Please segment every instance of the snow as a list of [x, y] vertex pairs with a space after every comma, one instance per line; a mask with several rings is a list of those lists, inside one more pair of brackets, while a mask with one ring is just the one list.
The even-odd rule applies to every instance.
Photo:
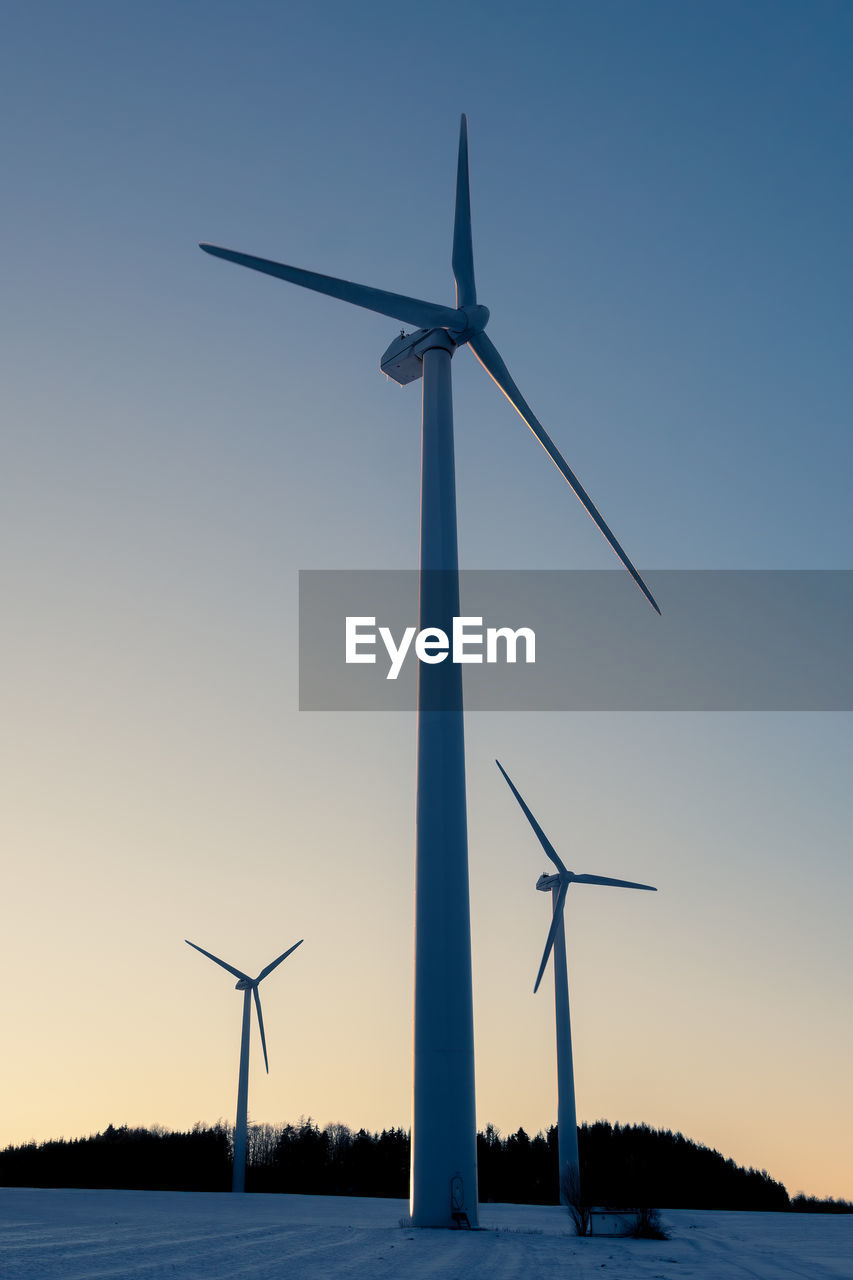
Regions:
[[566, 1214], [556, 1207], [482, 1205], [480, 1232], [417, 1230], [407, 1226], [407, 1201], [334, 1197], [0, 1188], [0, 1274], [6, 1280], [106, 1280], [117, 1276], [138, 1280], [273, 1280], [349, 1280], [491, 1280], [611, 1277], [615, 1280], [739, 1280], [853, 1280], [853, 1216], [681, 1211], [664, 1211], [663, 1218], [672, 1238], [661, 1241], [573, 1237]]

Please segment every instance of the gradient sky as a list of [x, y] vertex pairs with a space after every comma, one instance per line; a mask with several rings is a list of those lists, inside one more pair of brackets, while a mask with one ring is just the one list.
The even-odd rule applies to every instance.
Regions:
[[[6, 6], [0, 60], [2, 199], [2, 805], [4, 900], [0, 1143], [88, 1133], [112, 1123], [184, 1125], [233, 1116], [241, 1002], [228, 976], [184, 945], [185, 936], [252, 973], [302, 936], [306, 943], [264, 986], [271, 1076], [253, 1066], [249, 1109], [254, 1120], [314, 1119], [377, 1127], [409, 1124], [415, 716], [296, 711], [297, 570], [416, 566], [420, 389], [386, 384], [377, 367], [395, 323], [204, 257], [201, 239], [395, 290], [452, 303], [450, 249], [459, 111], [469, 113], [475, 263], [493, 337], [516, 380], [639, 568], [851, 568], [851, 168], [853, 8], [840, 3], [433, 3], [425, 9], [378, 3], [11, 3]], [[809, 1193], [853, 1196], [850, 714], [489, 714], [468, 717], [467, 735], [479, 1123], [535, 1131], [556, 1119], [552, 986], [531, 996], [549, 909], [534, 885], [544, 860], [492, 761], [499, 756], [571, 868], [658, 884], [657, 896], [574, 888], [567, 903], [579, 1117], [669, 1126]], [[511, 408], [464, 350], [453, 360], [461, 557], [465, 567], [612, 568], [611, 553]]]

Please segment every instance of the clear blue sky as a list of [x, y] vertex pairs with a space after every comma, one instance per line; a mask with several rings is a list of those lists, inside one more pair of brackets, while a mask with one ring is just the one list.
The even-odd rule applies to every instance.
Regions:
[[[493, 338], [526, 396], [640, 568], [851, 568], [850, 254], [853, 10], [844, 3], [440, 3], [414, 10], [391, 4], [8, 4], [0, 53], [3, 197], [2, 340], [3, 846], [7, 859], [4, 1091], [15, 1100], [0, 1142], [83, 1132], [114, 1122], [185, 1124], [232, 1114], [240, 1001], [181, 941], [185, 936], [251, 970], [303, 935], [307, 940], [265, 995], [272, 1076], [253, 1078], [252, 1115], [376, 1125], [408, 1123], [414, 736], [413, 716], [300, 716], [296, 709], [296, 571], [309, 567], [414, 567], [416, 555], [419, 389], [386, 385], [377, 368], [395, 324], [204, 257], [201, 239], [442, 302], [454, 299], [449, 262], [458, 113], [469, 113], [476, 277]], [[851, 1195], [849, 1094], [850, 716], [500, 716], [471, 717], [468, 744], [480, 1121], [535, 1129], [555, 1118], [551, 997], [529, 994], [546, 926], [536, 851], [491, 761], [499, 754], [570, 866], [659, 884], [656, 900], [577, 898], [570, 930], [580, 1116], [670, 1125], [809, 1191]], [[467, 567], [611, 567], [612, 556], [511, 409], [464, 350], [454, 361], [461, 558]]]

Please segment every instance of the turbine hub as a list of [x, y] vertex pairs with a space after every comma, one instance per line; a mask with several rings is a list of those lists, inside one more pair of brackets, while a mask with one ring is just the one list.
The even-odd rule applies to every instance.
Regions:
[[466, 332], [478, 333], [483, 331], [488, 323], [490, 317], [490, 313], [488, 308], [482, 305], [469, 305], [460, 309], [466, 319], [467, 323]]
[[465, 328], [458, 331], [448, 330], [456, 346], [466, 344], [470, 339], [483, 331], [488, 323], [490, 313], [487, 307], [480, 305], [469, 305], [458, 309], [459, 313], [465, 318]]

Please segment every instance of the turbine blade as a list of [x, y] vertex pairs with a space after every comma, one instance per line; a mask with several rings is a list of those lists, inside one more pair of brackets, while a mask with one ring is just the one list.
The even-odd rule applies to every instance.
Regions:
[[258, 976], [255, 983], [258, 983], [270, 973], [294, 951], [301, 945], [304, 940], [300, 940], [275, 960], [264, 968]]
[[537, 992], [549, 957], [554, 944], [559, 924], [562, 918], [566, 895], [570, 883], [565, 880], [561, 883], [544, 951], [534, 987], [534, 994]]
[[430, 329], [440, 326], [461, 333], [467, 326], [467, 320], [457, 311], [440, 305], [358, 284], [215, 246], [202, 242], [199, 247], [208, 254], [282, 279], [305, 288], [321, 293], [418, 327]]
[[261, 1039], [266, 1070], [268, 1075], [269, 1070], [264, 1028], [262, 1012], [257, 985], [254, 985], [252, 989], [255, 1002]]
[[456, 300], [457, 308], [476, 304], [476, 291], [474, 275], [468, 161], [468, 141], [467, 118], [464, 113], [461, 117], [458, 157], [454, 230], [452, 254], [452, 267], [456, 285]]
[[656, 887], [639, 883], [599, 876], [582, 874], [573, 877], [575, 883], [604, 885], [629, 888], [652, 891], [657, 891]]
[[249, 981], [248, 975], [228, 964], [214, 955], [188, 940], [185, 940], [189, 945], [231, 973], [239, 979]]
[[498, 760], [495, 760], [497, 765], [527, 818], [546, 854], [556, 865], [560, 873], [566, 875], [570, 874], [546, 836], [515, 786]]
[[494, 345], [483, 331], [471, 337], [468, 343], [477, 358], [531, 430], [574, 492], [590, 516], [657, 613], [661, 612], [650, 591], [603, 519], [587, 493], [525, 401], [509, 373], [500, 355]]

